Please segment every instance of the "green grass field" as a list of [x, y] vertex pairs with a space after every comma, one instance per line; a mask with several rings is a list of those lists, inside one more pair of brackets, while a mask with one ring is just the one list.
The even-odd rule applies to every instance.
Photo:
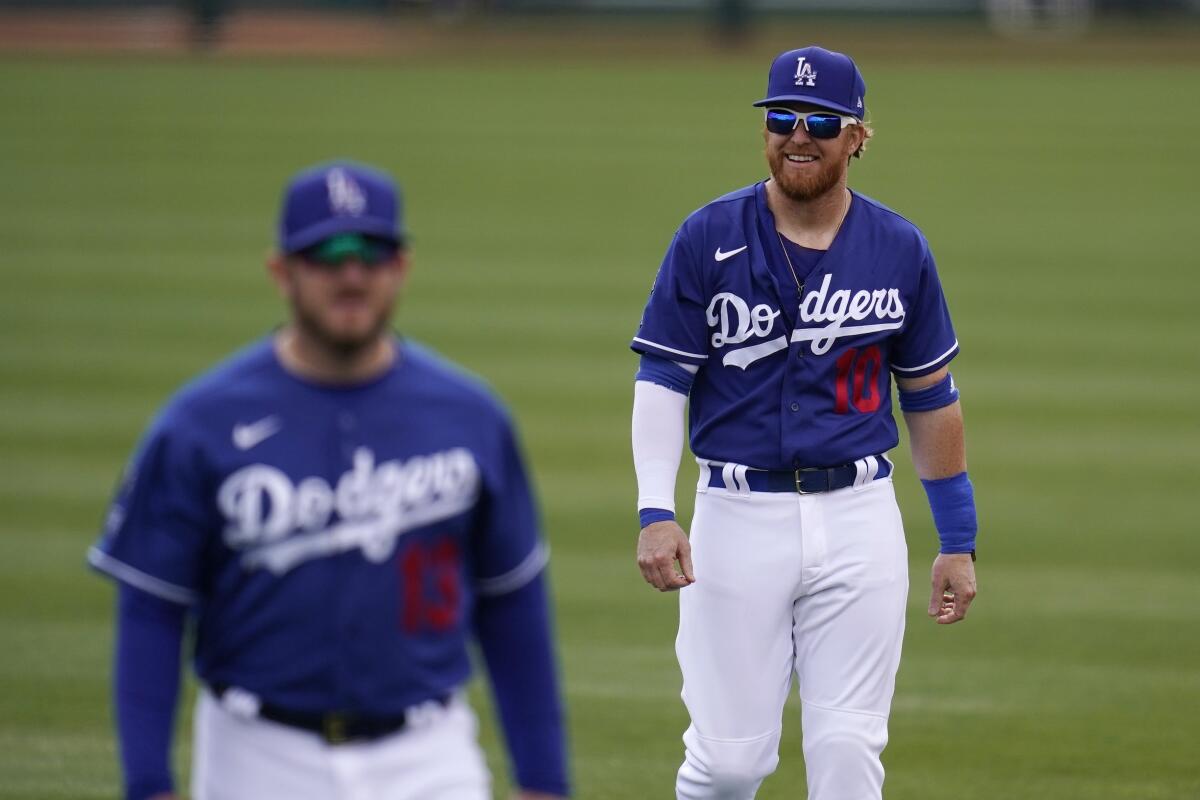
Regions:
[[[118, 784], [107, 692], [113, 589], [85, 569], [84, 559], [123, 461], [155, 408], [182, 381], [283, 318], [262, 270], [282, 181], [300, 165], [348, 155], [393, 169], [406, 188], [417, 265], [398, 326], [489, 379], [515, 409], [536, 472], [549, 538], [578, 797], [596, 800], [669, 797], [686, 721], [673, 652], [675, 600], [645, 587], [632, 560], [636, 531], [627, 424], [635, 357], [626, 349], [660, 257], [681, 218], [711, 198], [763, 175], [755, 100], [772, 51], [743, 56], [537, 62], [513, 58], [421, 63], [4, 58], [0, 63], [0, 798], [112, 798]], [[953, 368], [966, 405], [969, 457], [980, 506], [980, 595], [967, 624], [941, 629], [924, 619], [925, 579], [937, 538], [905, 451], [896, 452], [914, 576], [908, 634], [886, 756], [888, 800], [962, 796], [978, 800], [1179, 800], [1200, 798], [1200, 531], [1193, 494], [1200, 480], [1199, 192], [1200, 62], [1152, 65], [1106, 58], [1083, 63], [944, 64], [862, 57], [877, 134], [865, 159], [852, 165], [852, 184], [917, 221], [934, 246], [964, 351]], [[759, 797], [803, 798], [798, 705], [791, 703], [779, 769]], [[486, 746], [500, 776], [503, 758], [489, 727]], [[686, 470], [679, 501], [689, 508]]]

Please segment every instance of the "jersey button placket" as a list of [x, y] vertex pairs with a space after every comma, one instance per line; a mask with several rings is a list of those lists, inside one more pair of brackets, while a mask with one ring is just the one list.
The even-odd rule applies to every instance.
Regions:
[[[353, 587], [337, 593], [331, 601], [336, 608], [338, 646], [336, 660], [338, 707], [351, 705], [353, 700], [353, 687], [356, 682], [355, 676], [363, 673], [362, 639], [355, 596], [355, 590], [360, 583], [354, 565], [354, 558], [333, 558], [333, 567], [338, 573], [338, 586]], [[355, 452], [361, 439], [357, 417], [351, 409], [343, 407], [336, 412], [335, 421], [339, 448], [346, 465], [353, 466]]]
[[357, 420], [352, 411], [342, 410], [337, 415], [338, 438], [344, 458], [352, 463], [357, 441]]

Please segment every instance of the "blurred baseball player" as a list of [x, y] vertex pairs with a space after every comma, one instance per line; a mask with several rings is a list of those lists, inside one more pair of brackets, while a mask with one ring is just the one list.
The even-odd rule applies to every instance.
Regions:
[[522, 457], [508, 416], [484, 385], [389, 329], [393, 304], [409, 270], [397, 188], [388, 175], [346, 161], [300, 172], [287, 188], [279, 225], [279, 253], [269, 261], [269, 272], [291, 308], [289, 322], [189, 384], [168, 403], [144, 437], [109, 513], [104, 534], [89, 554], [90, 564], [119, 581], [114, 696], [127, 799], [174, 795], [168, 762], [185, 618], [194, 620], [194, 665], [201, 687], [195, 712], [192, 795], [198, 800], [374, 800], [480, 800], [490, 796], [490, 779], [462, 689], [470, 671], [468, 639], [477, 640], [486, 663], [522, 799], [567, 795], [564, 737], [543, 570], [547, 557]]
[[[880, 760], [901, 649], [908, 584], [906, 547], [887, 454], [899, 441], [891, 406], [890, 375], [895, 375], [916, 467], [926, 489], [942, 544], [933, 566], [929, 612], [940, 624], [960, 621], [976, 593], [973, 562], [976, 521], [971, 485], [966, 472], [961, 411], [947, 364], [959, 350], [928, 243], [911, 222], [846, 186], [848, 165], [868, 141], [864, 80], [850, 57], [814, 46], [778, 55], [769, 71], [764, 136], [770, 179], [725, 195], [692, 214], [677, 232], [658, 274], [632, 348], [642, 356], [634, 387], [633, 440], [641, 522], [637, 561], [646, 581], [662, 591], [681, 589], [677, 654], [683, 674], [683, 698], [691, 717], [676, 785], [678, 798], [750, 798], [777, 765], [783, 706], [795, 673], [802, 702], [803, 738], [810, 800], [864, 800], [881, 797], [884, 771]], [[689, 398], [691, 448], [701, 467], [690, 540], [674, 520], [674, 490]]]

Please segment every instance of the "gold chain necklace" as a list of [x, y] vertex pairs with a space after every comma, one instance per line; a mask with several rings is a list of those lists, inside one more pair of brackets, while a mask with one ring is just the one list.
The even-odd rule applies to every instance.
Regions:
[[798, 298], [802, 298], [804, 285], [800, 280], [795, 270], [786, 245], [782, 236], [778, 230], [776, 230], [777, 237], [781, 246], [788, 267], [797, 288]]

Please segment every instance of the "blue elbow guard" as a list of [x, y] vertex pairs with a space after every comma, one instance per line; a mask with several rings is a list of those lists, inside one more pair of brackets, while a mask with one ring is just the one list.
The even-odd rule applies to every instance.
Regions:
[[685, 369], [677, 363], [663, 358], [642, 354], [639, 364], [639, 368], [635, 376], [635, 380], [644, 380], [664, 387], [684, 395], [688, 395], [695, 378], [694, 374]]
[[951, 477], [932, 480], [921, 480], [927, 495], [940, 542], [940, 552], [948, 554], [974, 554], [978, 525], [972, 485], [965, 471]]
[[959, 393], [949, 372], [944, 379], [933, 385], [914, 391], [899, 391], [899, 398], [902, 411], [911, 412], [930, 411], [950, 405], [959, 399]]

